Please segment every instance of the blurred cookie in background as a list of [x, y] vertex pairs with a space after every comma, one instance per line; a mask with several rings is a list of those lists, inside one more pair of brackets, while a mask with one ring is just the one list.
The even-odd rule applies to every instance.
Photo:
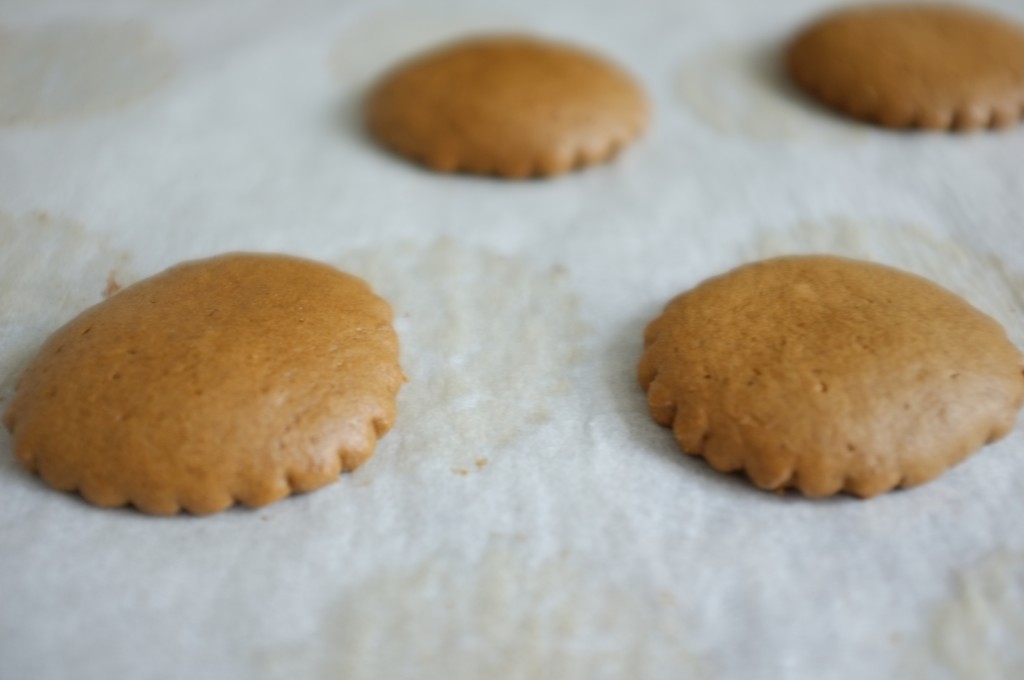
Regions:
[[492, 175], [510, 179], [555, 175], [610, 159], [646, 128], [650, 112], [645, 94], [633, 78], [603, 58], [573, 46], [526, 36], [507, 35], [470, 38], [453, 43], [410, 59], [385, 75], [368, 95], [365, 111], [369, 131], [381, 144], [403, 156], [437, 171]]
[[833, 12], [805, 28], [790, 44], [787, 59], [789, 73], [802, 88], [828, 106], [849, 116], [886, 127], [963, 131], [1014, 126], [1024, 115], [1024, 29], [1010, 21], [978, 10], [950, 5], [907, 4], [853, 7]]

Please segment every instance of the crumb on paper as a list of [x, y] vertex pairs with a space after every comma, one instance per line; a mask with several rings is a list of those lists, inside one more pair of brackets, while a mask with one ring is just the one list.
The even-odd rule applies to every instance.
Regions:
[[469, 472], [466, 468], [456, 467], [452, 468], [452, 472], [457, 475], [462, 476], [468, 476]]
[[488, 464], [489, 460], [486, 458], [480, 457], [482, 458], [478, 458], [473, 462], [478, 470], [482, 469]]
[[119, 292], [123, 288], [122, 284], [117, 281], [117, 271], [111, 270], [107, 277], [105, 286], [102, 292], [102, 295], [104, 299], [108, 298]]

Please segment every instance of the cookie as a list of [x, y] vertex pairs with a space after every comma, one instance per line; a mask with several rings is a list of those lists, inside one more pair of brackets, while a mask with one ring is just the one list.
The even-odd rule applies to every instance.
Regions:
[[52, 334], [22, 375], [3, 421], [12, 434], [16, 458], [57, 490], [78, 490], [86, 500], [100, 506], [132, 505], [149, 514], [173, 514], [182, 509], [195, 514], [215, 513], [238, 501], [253, 508], [274, 502], [293, 492], [308, 492], [336, 480], [341, 472], [355, 469], [372, 455], [377, 439], [389, 430], [395, 417], [395, 396], [404, 379], [398, 363], [398, 340], [391, 325], [392, 309], [361, 280], [319, 263], [280, 255], [230, 254], [182, 264], [124, 289], [86, 311]]
[[790, 75], [804, 89], [825, 104], [850, 116], [886, 127], [969, 130], [1006, 127], [1017, 123], [1024, 114], [1024, 28], [984, 12], [955, 5], [873, 5], [844, 9], [828, 15], [804, 30], [790, 45], [787, 58]]
[[931, 480], [981, 446], [1007, 435], [1024, 400], [1024, 360], [997, 323], [957, 296], [920, 277], [880, 265], [831, 256], [793, 256], [757, 262], [711, 279], [674, 299], [646, 329], [644, 352], [637, 371], [655, 421], [671, 429], [685, 453], [702, 456], [718, 471], [744, 471], [759, 488], [775, 490], [793, 487], [814, 498], [843, 491], [865, 497]]
[[649, 116], [645, 94], [631, 77], [600, 57], [569, 45], [520, 36], [493, 36], [463, 40], [411, 59], [384, 76], [368, 96], [365, 113], [369, 130], [378, 141], [395, 152], [438, 171], [471, 173], [512, 178], [554, 175], [607, 160], [644, 130]]

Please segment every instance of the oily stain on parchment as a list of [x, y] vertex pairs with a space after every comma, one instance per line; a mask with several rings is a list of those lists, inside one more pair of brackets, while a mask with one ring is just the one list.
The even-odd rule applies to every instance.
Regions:
[[725, 135], [758, 141], [792, 141], [847, 142], [856, 141], [867, 134], [861, 127], [838, 119], [805, 98], [787, 78], [782, 61], [781, 46], [752, 45], [715, 47], [691, 58], [682, 65], [676, 77], [675, 88], [681, 104], [708, 126]]
[[998, 551], [956, 575], [953, 593], [934, 609], [923, 633], [904, 657], [896, 677], [913, 679], [946, 680], [1020, 680], [1024, 671], [1024, 553]]
[[485, 468], [477, 463], [553, 417], [558, 400], [572, 394], [572, 370], [581, 358], [584, 328], [578, 313], [578, 301], [563, 270], [537, 271], [519, 259], [460, 246], [447, 239], [424, 246], [396, 245], [384, 249], [350, 253], [338, 263], [341, 268], [366, 279], [395, 308], [404, 369], [410, 380], [399, 396], [400, 425], [392, 434], [400, 443], [399, 464], [416, 466], [431, 462], [470, 474]]
[[1011, 340], [1019, 346], [1024, 346], [1024, 272], [1016, 272], [994, 254], [979, 252], [966, 245], [917, 226], [863, 220], [836, 219], [819, 223], [800, 223], [788, 229], [765, 233], [741, 254], [748, 260], [798, 253], [828, 253], [879, 262], [921, 275], [960, 295], [1002, 324]]
[[129, 254], [113, 247], [103, 238], [89, 233], [82, 224], [70, 218], [35, 212], [17, 216], [0, 212], [0, 318], [0, 400], [9, 394], [17, 375], [48, 335], [87, 307], [98, 302], [115, 287], [129, 283], [135, 278], [129, 268]]
[[606, 568], [590, 568], [566, 555], [547, 559], [533, 560], [518, 543], [500, 541], [491, 545], [475, 558], [444, 552], [417, 564], [386, 570], [355, 586], [348, 596], [338, 601], [321, 624], [319, 639], [258, 655], [256, 662], [271, 677], [309, 677], [318, 680], [335, 680], [444, 678], [448, 680], [562, 680], [612, 678], [642, 678], [646, 680], [700, 680], [712, 677], [712, 668], [702, 652], [693, 647], [695, 624], [688, 610], [672, 596], [643, 583], [609, 583]]
[[436, 4], [429, 7], [410, 5], [393, 7], [376, 11], [354, 23], [336, 42], [328, 58], [328, 69], [339, 82], [362, 83], [411, 55], [463, 36], [481, 33], [509, 32], [522, 29], [522, 21], [497, 10], [487, 10], [476, 5], [462, 4]]
[[144, 25], [130, 23], [63, 22], [24, 28], [0, 27], [0, 125], [41, 124], [69, 120], [117, 110], [146, 97], [168, 82], [177, 71], [177, 61], [171, 48]]

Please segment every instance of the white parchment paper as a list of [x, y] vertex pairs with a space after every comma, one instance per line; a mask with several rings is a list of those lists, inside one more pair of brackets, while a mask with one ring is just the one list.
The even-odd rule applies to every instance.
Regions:
[[[209, 518], [151, 518], [130, 510], [102, 510], [48, 488], [16, 464], [7, 433], [0, 434], [0, 680], [101, 679], [629, 678], [773, 680], [780, 678], [1020, 678], [1024, 672], [1024, 433], [1019, 430], [925, 487], [863, 502], [844, 497], [821, 501], [765, 493], [679, 453], [670, 433], [652, 423], [634, 376], [644, 326], [672, 295], [743, 261], [789, 252], [836, 252], [891, 263], [937, 279], [1000, 320], [1018, 345], [1024, 343], [1024, 129], [972, 135], [894, 134], [843, 121], [796, 94], [778, 69], [778, 51], [793, 31], [832, 3], [816, 0], [646, 1], [520, 0], [465, 4], [320, 1], [5, 1], [0, 11], [0, 409], [12, 393], [15, 376], [45, 337], [115, 283], [124, 285], [185, 259], [238, 249], [287, 252], [323, 259], [367, 278], [395, 306], [408, 384], [400, 394], [398, 423], [367, 465], [328, 488], [256, 511], [237, 509]], [[514, 183], [430, 174], [378, 150], [362, 133], [359, 99], [374, 75], [408, 53], [467, 31], [522, 29], [574, 41], [613, 57], [642, 81], [656, 106], [653, 128], [614, 163], [554, 180]], [[1024, 5], [1007, 0], [987, 6], [1024, 22]]]

